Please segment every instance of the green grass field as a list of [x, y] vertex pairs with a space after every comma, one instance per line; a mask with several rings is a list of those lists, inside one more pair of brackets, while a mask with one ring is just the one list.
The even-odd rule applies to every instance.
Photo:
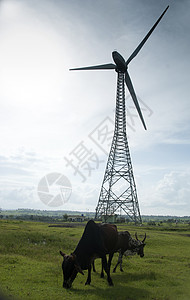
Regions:
[[[140, 299], [169, 300], [190, 300], [190, 225], [163, 225], [159, 227], [143, 226], [139, 227], [126, 225], [118, 225], [118, 230], [127, 230], [133, 235], [137, 231], [139, 238], [144, 236], [145, 231], [147, 234], [144, 259], [137, 256], [129, 258], [123, 258], [123, 264], [124, 272], [120, 273], [119, 266], [116, 273], [112, 273], [113, 287], [108, 286], [106, 278], [102, 279], [100, 277], [101, 264], [99, 258], [96, 262], [97, 273], [92, 273], [92, 281], [90, 286], [84, 286], [88, 271], [84, 271], [85, 275], [78, 274], [70, 290], [66, 290], [61, 287], [63, 281], [61, 268], [62, 258], [59, 253], [59, 250], [69, 253], [74, 250], [82, 234], [84, 227], [80, 226], [74, 228], [60, 227], [48, 227], [48, 223], [38, 223], [22, 221], [16, 221], [0, 220], [0, 290], [12, 299], [55, 300], [62, 299], [93, 299], [136, 300]], [[117, 260], [118, 254], [114, 254], [112, 269]]]

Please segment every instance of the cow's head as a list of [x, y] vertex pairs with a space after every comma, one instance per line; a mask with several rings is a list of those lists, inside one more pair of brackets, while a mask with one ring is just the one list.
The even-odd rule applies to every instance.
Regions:
[[135, 233], [135, 236], [136, 240], [132, 239], [131, 244], [131, 249], [132, 251], [138, 253], [136, 254], [141, 256], [139, 257], [144, 257], [144, 247], [146, 244], [145, 245], [146, 236], [146, 232], [144, 238], [141, 242], [138, 238], [137, 235], [137, 233]]
[[75, 254], [71, 253], [71, 255], [67, 255], [60, 251], [61, 256], [63, 256], [62, 271], [63, 269], [63, 287], [66, 288], [71, 288], [72, 284], [72, 283], [76, 277], [77, 273], [80, 272], [83, 276], [84, 274], [80, 266], [77, 261], [76, 256]]

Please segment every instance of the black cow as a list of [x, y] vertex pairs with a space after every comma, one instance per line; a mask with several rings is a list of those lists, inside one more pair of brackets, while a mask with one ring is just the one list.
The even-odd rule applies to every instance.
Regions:
[[[122, 264], [122, 259], [123, 255], [129, 256], [127, 255], [133, 255], [137, 254], [141, 256], [139, 257], [143, 257], [144, 255], [144, 247], [145, 245], [146, 233], [144, 239], [141, 241], [138, 240], [137, 233], [135, 234], [136, 240], [132, 238], [129, 232], [128, 231], [124, 231], [122, 232], [118, 232], [118, 239], [114, 252], [119, 252], [118, 262], [113, 270], [113, 272], [115, 272], [118, 265], [120, 264], [120, 269], [123, 273]], [[101, 278], [102, 277], [104, 277], [103, 266], [102, 264]], [[94, 261], [92, 263], [94, 273], [95, 272], [96, 272], [95, 268]]]
[[[107, 224], [97, 224], [91, 219], [86, 225], [82, 236], [74, 252], [69, 255], [65, 255], [61, 250], [60, 253], [63, 257], [62, 269], [63, 271], [63, 279], [64, 277], [63, 286], [65, 288], [70, 288], [78, 272], [84, 275], [83, 270], [88, 269], [88, 275], [86, 285], [91, 283], [91, 265], [95, 258], [102, 258], [102, 266], [107, 274], [107, 278], [109, 285], [114, 285], [110, 276], [110, 268], [111, 262], [114, 252], [118, 238], [117, 226], [113, 225]], [[106, 254], [109, 254], [109, 261], [107, 262]]]
[[120, 271], [124, 272], [123, 271], [122, 266], [122, 259], [123, 255], [127, 255], [126, 256], [130, 255], [134, 255], [136, 254], [141, 256], [139, 257], [144, 257], [144, 247], [146, 244], [144, 243], [146, 238], [146, 232], [144, 238], [141, 242], [138, 238], [137, 235], [137, 233], [135, 234], [136, 240], [132, 238], [129, 232], [127, 231], [123, 231], [125, 232], [119, 232], [118, 235], [117, 249], [119, 249], [119, 254], [118, 261], [114, 269], [113, 268], [113, 272], [115, 272], [118, 265], [120, 264]]

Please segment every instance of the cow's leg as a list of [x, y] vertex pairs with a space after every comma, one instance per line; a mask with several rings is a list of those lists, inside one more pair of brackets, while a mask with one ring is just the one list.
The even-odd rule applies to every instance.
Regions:
[[108, 265], [106, 256], [104, 256], [103, 258], [102, 256], [102, 261], [103, 267], [107, 275], [107, 280], [110, 286], [113, 286], [113, 284], [112, 280], [110, 276], [110, 270]]
[[94, 260], [93, 260], [92, 264], [93, 270], [93, 272], [96, 272]]
[[120, 253], [120, 271], [123, 272], [122, 265], [122, 261], [123, 253]]
[[119, 260], [116, 264], [116, 265], [113, 270], [114, 274], [116, 271], [116, 269], [119, 264]]
[[89, 264], [88, 271], [88, 275], [85, 285], [90, 285], [91, 281], [91, 264]]
[[114, 253], [110, 253], [109, 256], [108, 265], [109, 269], [109, 273], [110, 271], [111, 263]]
[[116, 271], [116, 269], [120, 262], [119, 260], [119, 256], [118, 259], [118, 260], [113, 270], [114, 274]]
[[120, 271], [123, 272], [122, 266], [122, 262], [123, 252], [120, 251], [119, 254], [117, 263], [113, 270], [114, 274], [116, 271], [116, 269], [119, 264], [120, 264]]
[[101, 278], [104, 278], [104, 272], [103, 259], [102, 260], [102, 267], [101, 274]]

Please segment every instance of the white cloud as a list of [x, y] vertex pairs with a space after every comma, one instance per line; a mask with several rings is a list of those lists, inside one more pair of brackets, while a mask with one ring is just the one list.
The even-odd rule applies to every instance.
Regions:
[[24, 187], [19, 187], [15, 188], [3, 189], [0, 191], [0, 202], [1, 207], [6, 209], [7, 208], [11, 209], [20, 208], [27, 208], [34, 207], [36, 204], [34, 200], [36, 191], [34, 186], [26, 186]]
[[181, 172], [172, 171], [172, 172], [165, 174], [162, 179], [155, 184], [149, 187], [144, 194], [142, 202], [142, 207], [145, 214], [147, 210], [154, 212], [154, 214], [161, 214], [166, 215], [164, 214], [183, 215], [188, 215], [190, 210], [190, 172], [185, 172], [181, 171]]
[[[1, 167], [0, 176], [0, 206], [4, 208], [14, 208], [27, 207], [31, 208], [37, 205], [39, 207], [40, 202], [37, 196], [37, 185], [41, 177], [50, 171], [53, 165], [57, 165], [54, 158], [44, 157], [39, 155], [33, 151], [28, 151], [24, 148], [20, 148], [9, 154], [0, 156], [0, 163]], [[52, 163], [54, 160], [54, 164]]]

